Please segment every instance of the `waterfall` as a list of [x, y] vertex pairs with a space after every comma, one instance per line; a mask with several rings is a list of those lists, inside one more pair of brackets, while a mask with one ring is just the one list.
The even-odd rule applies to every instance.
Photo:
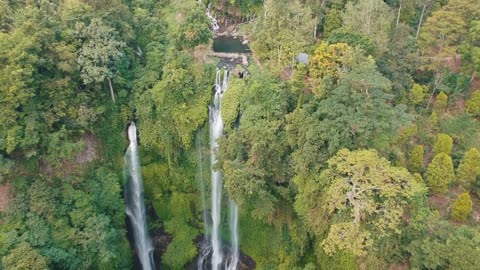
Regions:
[[206, 12], [206, 16], [210, 19], [211, 23], [211, 25], [213, 32], [214, 32], [220, 28], [217, 21], [215, 17], [211, 15], [210, 10], [211, 3], [210, 5], [210, 2], [207, 6]]
[[[215, 85], [215, 93], [213, 103], [209, 109], [210, 144], [211, 158], [211, 163], [212, 167], [217, 162], [218, 140], [223, 134], [223, 121], [221, 115], [221, 101], [224, 93], [227, 89], [230, 75], [229, 70], [225, 69], [222, 77], [222, 70], [217, 70]], [[211, 243], [213, 253], [211, 261], [213, 270], [219, 269], [222, 265], [224, 255], [222, 243], [220, 235], [221, 208], [222, 194], [222, 176], [220, 172], [212, 169], [211, 178], [212, 176], [211, 201], [212, 228]], [[232, 243], [232, 252], [229, 264], [227, 263], [226, 268], [234, 270], [238, 263], [239, 254], [238, 247], [238, 208], [234, 202], [230, 201], [230, 227]]]
[[206, 204], [205, 179], [203, 168], [204, 162], [204, 158], [202, 150], [202, 145], [200, 141], [199, 134], [197, 134], [195, 144], [196, 145], [197, 159], [199, 161], [198, 168], [198, 182], [201, 194], [202, 210], [202, 216], [204, 227], [205, 236], [204, 241], [200, 249], [199, 257], [197, 263], [197, 269], [201, 270], [206, 267], [208, 257], [211, 252], [212, 247], [208, 243], [207, 233], [208, 227], [207, 213]]
[[126, 211], [132, 225], [135, 245], [135, 249], [142, 265], [143, 270], [149, 270], [154, 269], [153, 252], [153, 246], [147, 229], [145, 207], [143, 197], [143, 188], [138, 155], [137, 134], [135, 123], [133, 121], [128, 128], [128, 136], [130, 143], [125, 156], [125, 163], [127, 167], [127, 175], [128, 179], [127, 188], [125, 194], [127, 206]]

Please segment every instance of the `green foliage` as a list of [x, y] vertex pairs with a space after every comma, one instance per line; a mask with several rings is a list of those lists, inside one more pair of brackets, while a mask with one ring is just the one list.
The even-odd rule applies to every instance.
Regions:
[[465, 221], [472, 211], [472, 201], [470, 197], [469, 193], [465, 192], [465, 193], [460, 194], [458, 198], [453, 203], [451, 207], [452, 211], [451, 215], [454, 220], [459, 221]]
[[392, 23], [392, 11], [387, 4], [380, 0], [364, 0], [356, 3], [352, 2], [347, 3], [343, 17], [343, 21], [345, 29], [351, 32], [356, 32], [365, 34], [368, 37], [375, 43], [382, 52], [387, 48], [388, 38]]
[[321, 245], [317, 245], [315, 248], [319, 269], [324, 270], [355, 270], [359, 269], [357, 262], [357, 258], [352, 254], [341, 251], [336, 252], [336, 253], [331, 255], [327, 255]]
[[[82, 22], [76, 24], [76, 34], [82, 45], [76, 54], [78, 55], [77, 62], [80, 67], [81, 76], [85, 84], [98, 83], [108, 79], [110, 88], [111, 88], [111, 81], [114, 77], [117, 63], [123, 55], [122, 50], [126, 44], [122, 41], [116, 40], [116, 33], [114, 28], [108, 26], [101, 20], [97, 18], [93, 18], [88, 27]], [[111, 96], [113, 101], [116, 100], [112, 89]]]
[[276, 228], [266, 224], [245, 214], [241, 214], [239, 226], [240, 226], [240, 240], [243, 251], [254, 259], [257, 264], [257, 268], [262, 269], [279, 266], [282, 259], [282, 254], [287, 255], [281, 235]]
[[224, 125], [226, 129], [233, 128], [236, 121], [239, 115], [240, 107], [240, 102], [243, 91], [245, 86], [245, 82], [241, 79], [235, 76], [231, 78], [228, 87], [228, 91], [225, 92], [222, 99], [222, 118]]
[[435, 143], [433, 146], [433, 151], [435, 154], [444, 153], [448, 155], [450, 155], [452, 151], [453, 147], [453, 139], [447, 134], [445, 134], [441, 133], [437, 135], [437, 138]]
[[465, 152], [464, 156], [457, 169], [457, 178], [462, 185], [468, 189], [475, 181], [480, 175], [480, 152], [477, 148], [473, 148]]
[[453, 165], [451, 157], [447, 154], [442, 152], [437, 154], [429, 165], [427, 169], [426, 175], [426, 179], [431, 191], [435, 193], [445, 193], [448, 191], [448, 187], [453, 181], [455, 177]]
[[337, 29], [339, 29], [342, 25], [342, 20], [341, 13], [338, 9], [334, 8], [327, 13], [323, 29], [323, 33], [325, 37], [329, 37], [332, 32]]
[[[6, 214], [3, 226], [10, 228], [9, 236], [1, 255], [11, 256], [19, 260], [16, 247], [18, 245], [33, 258], [25, 257], [26, 262], [19, 261], [20, 265], [33, 260], [42, 260], [51, 268], [66, 268], [75, 269], [98, 268], [102, 265], [110, 265], [115, 268], [121, 268], [130, 266], [129, 250], [123, 247], [126, 241], [123, 228], [125, 219], [125, 212], [122, 200], [120, 196], [120, 187], [118, 177], [106, 168], [94, 169], [82, 179], [68, 176], [63, 180], [37, 179], [24, 191], [17, 193], [16, 199]], [[23, 241], [35, 248], [31, 253]], [[38, 258], [34, 252], [41, 254], [42, 258]]]
[[183, 269], [185, 264], [191, 261], [196, 256], [196, 248], [194, 244], [194, 240], [199, 232], [197, 228], [191, 226], [195, 221], [190, 208], [191, 204], [196, 200], [192, 195], [188, 194], [173, 193], [170, 199], [169, 205], [167, 206], [171, 214], [171, 218], [164, 221], [166, 231], [173, 235], [173, 241], [169, 244], [166, 252], [162, 257], [162, 261], [173, 269]]
[[480, 40], [480, 20], [473, 20], [470, 24], [467, 36], [464, 42], [460, 46], [459, 50], [462, 56], [462, 61], [465, 69], [470, 72], [475, 74], [475, 72], [480, 72], [480, 47], [477, 45]]
[[[157, 82], [154, 87], [141, 94], [135, 104], [139, 120], [139, 132], [141, 133], [144, 146], [149, 149], [159, 151], [169, 160], [173, 161], [179, 158], [179, 149], [191, 147], [193, 139], [194, 131], [200, 127], [208, 117], [207, 110], [207, 105], [210, 100], [211, 81], [212, 69], [207, 66], [196, 66], [194, 60], [188, 53], [171, 51], [167, 55], [165, 64], [163, 71], [162, 80]], [[161, 129], [155, 128], [159, 126], [163, 127]]]
[[362, 34], [354, 32], [347, 31], [340, 29], [334, 31], [329, 35], [327, 39], [328, 43], [332, 44], [339, 43], [345, 43], [353, 47], [361, 49], [366, 53], [370, 55], [375, 52], [375, 45], [369, 38]]
[[444, 268], [447, 269], [476, 269], [478, 265], [477, 261], [480, 251], [476, 248], [480, 243], [480, 235], [476, 229], [463, 226], [458, 226], [452, 225], [448, 222], [435, 220], [425, 220], [429, 222], [427, 230], [422, 233], [420, 238], [415, 238], [408, 247], [408, 250], [411, 255], [410, 262], [411, 267], [434, 269]]
[[409, 168], [411, 172], [421, 172], [423, 168], [424, 150], [422, 145], [415, 145], [410, 152], [409, 161]]
[[0, 154], [0, 183], [3, 183], [5, 180], [9, 175], [13, 171], [14, 163], [13, 161], [7, 158]]

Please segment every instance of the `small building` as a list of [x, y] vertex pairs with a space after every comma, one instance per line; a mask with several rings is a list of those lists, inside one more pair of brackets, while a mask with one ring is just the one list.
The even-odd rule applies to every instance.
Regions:
[[297, 57], [297, 62], [307, 65], [308, 63], [309, 55], [305, 53], [299, 53]]

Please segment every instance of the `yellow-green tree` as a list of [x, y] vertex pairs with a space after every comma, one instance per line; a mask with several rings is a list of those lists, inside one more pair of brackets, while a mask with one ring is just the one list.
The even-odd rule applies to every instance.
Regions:
[[442, 152], [442, 153], [437, 154], [429, 165], [427, 169], [426, 175], [426, 179], [429, 187], [432, 192], [439, 193], [447, 193], [449, 184], [453, 182], [455, 176], [454, 173], [453, 163], [451, 157], [447, 154]]
[[390, 162], [383, 158], [374, 150], [364, 150], [352, 151], [343, 149], [328, 161], [328, 168], [322, 172], [319, 178], [296, 182], [299, 192], [294, 207], [316, 234], [323, 234], [323, 227], [330, 222], [327, 236], [323, 243], [323, 248], [328, 255], [341, 250], [357, 255], [364, 255], [376, 239], [395, 233], [398, 229], [405, 208], [409, 203], [410, 199], [423, 191], [422, 185], [404, 168], [391, 166]]
[[472, 211], [472, 208], [473, 204], [470, 196], [469, 193], [465, 192], [465, 193], [460, 194], [458, 198], [453, 202], [452, 207], [452, 212], [451, 214], [453, 219], [457, 221], [465, 221]]
[[445, 110], [447, 106], [448, 99], [448, 95], [446, 95], [442, 90], [436, 97], [436, 99], [433, 107], [434, 111], [441, 115]]
[[442, 134], [438, 134], [437, 137], [436, 141], [433, 147], [433, 152], [436, 154], [442, 153], [451, 154], [453, 147], [453, 139], [447, 134], [440, 133]]
[[467, 188], [469, 188], [472, 183], [480, 176], [480, 152], [477, 148], [473, 148], [465, 153], [464, 157], [461, 162], [457, 169], [457, 177], [461, 184]]
[[478, 91], [473, 92], [472, 97], [468, 100], [466, 102], [466, 108], [467, 112], [472, 114], [476, 116], [480, 116], [480, 90], [476, 90]]
[[423, 166], [424, 150], [423, 145], [415, 145], [412, 149], [410, 153], [409, 162], [409, 167], [410, 171], [419, 173], [422, 170]]
[[14, 270], [41, 270], [48, 269], [46, 261], [44, 257], [38, 253], [38, 251], [32, 248], [30, 244], [26, 242], [22, 242], [14, 249], [10, 251], [10, 253], [2, 258], [2, 264], [5, 269]]
[[410, 102], [414, 105], [418, 105], [422, 103], [424, 101], [425, 97], [425, 87], [421, 85], [417, 84], [414, 84], [411, 89], [409, 94], [409, 98]]

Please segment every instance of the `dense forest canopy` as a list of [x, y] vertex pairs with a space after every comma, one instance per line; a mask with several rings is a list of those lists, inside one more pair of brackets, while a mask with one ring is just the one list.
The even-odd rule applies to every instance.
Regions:
[[[480, 269], [480, 75], [480, 0], [53, 0], [0, 0], [0, 269], [133, 269], [138, 263], [126, 219], [125, 151], [128, 145], [126, 129], [133, 120], [138, 128], [141, 170], [150, 232], [153, 238], [158, 269], [182, 269], [192, 267], [201, 250], [201, 238], [212, 233], [205, 215], [212, 210], [202, 199], [209, 195], [211, 166], [223, 175], [223, 196], [238, 205], [241, 260], [241, 267], [263, 269]], [[209, 111], [217, 69], [229, 61], [211, 56], [214, 35], [239, 35], [250, 48], [247, 65], [227, 65], [231, 70], [230, 80], [221, 102], [224, 131], [213, 154], [209, 146]], [[220, 29], [213, 32], [209, 16], [217, 19]], [[209, 155], [216, 155], [219, 161], [213, 165]], [[219, 231], [228, 231], [228, 225], [223, 223]], [[307, 61], [300, 61], [299, 54], [307, 55]], [[221, 221], [229, 218], [224, 210]], [[234, 241], [223, 235], [225, 243]]]

